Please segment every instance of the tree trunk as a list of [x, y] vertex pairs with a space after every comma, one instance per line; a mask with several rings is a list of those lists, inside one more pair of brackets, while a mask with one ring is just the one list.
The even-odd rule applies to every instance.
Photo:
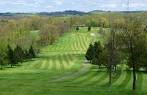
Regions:
[[136, 88], [136, 73], [135, 64], [133, 64], [133, 90], [137, 89]]
[[136, 69], [135, 64], [136, 64], [134, 56], [134, 50], [132, 44], [130, 44], [130, 48], [131, 56], [130, 55], [131, 59], [131, 62], [133, 66], [133, 85], [132, 89], [135, 90], [136, 88]]

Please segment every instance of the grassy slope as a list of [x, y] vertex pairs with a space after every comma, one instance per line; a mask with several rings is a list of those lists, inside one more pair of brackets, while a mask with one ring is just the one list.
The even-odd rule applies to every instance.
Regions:
[[[131, 86], [132, 76], [130, 72], [122, 71], [120, 71], [117, 75], [113, 77], [113, 85], [110, 89], [107, 85], [108, 80], [108, 76], [106, 72], [104, 71], [98, 71], [96, 67], [87, 64], [83, 64], [84, 56], [85, 52], [88, 47], [89, 43], [94, 39], [90, 37], [90, 33], [87, 32], [87, 29], [83, 28], [78, 32], [78, 33], [74, 31], [73, 32], [64, 34], [55, 44], [46, 47], [42, 49], [42, 51], [38, 58], [37, 58], [30, 62], [26, 62], [24, 63], [19, 67], [13, 68], [9, 68], [0, 72], [0, 95], [98, 95], [130, 95], [134, 93], [137, 95], [146, 95], [147, 93], [147, 87], [146, 85], [147, 81], [147, 77], [146, 75], [142, 73], [138, 73], [138, 81], [137, 85], [138, 87], [136, 92], [131, 92]], [[97, 31], [94, 28], [92, 32]]]

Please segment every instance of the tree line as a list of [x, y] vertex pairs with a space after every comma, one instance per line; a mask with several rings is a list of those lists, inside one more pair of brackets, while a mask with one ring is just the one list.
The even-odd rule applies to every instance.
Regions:
[[70, 28], [70, 26], [68, 20], [58, 17], [37, 16], [36, 16], [33, 16], [29, 17], [24, 17], [0, 18], [0, 58], [0, 62], [1, 68], [3, 68], [8, 65], [9, 65], [12, 67], [18, 64], [28, 60], [37, 56], [37, 54], [44, 45], [49, 45], [54, 43], [64, 32], [68, 32]]
[[[121, 64], [125, 64], [126, 65], [128, 70], [132, 71], [132, 75], [133, 80], [132, 85], [132, 89], [135, 90], [136, 88], [136, 80], [137, 82], [136, 73], [143, 70], [143, 71], [147, 72], [147, 29], [146, 27], [147, 23], [145, 19], [143, 17], [145, 16], [140, 16], [132, 14], [128, 14], [130, 15], [124, 15], [122, 20], [115, 18], [117, 17], [111, 17], [109, 29], [108, 31], [102, 31], [100, 27], [100, 29], [99, 33], [102, 34], [106, 34], [108, 35], [103, 44], [101, 42], [97, 42], [90, 44], [85, 56], [87, 60], [89, 60], [91, 64], [98, 65], [99, 67], [103, 66], [106, 67], [109, 73], [109, 83], [111, 87], [112, 78], [112, 75], [114, 71], [117, 72], [117, 65]], [[106, 32], [107, 33], [102, 33], [102, 32]]]

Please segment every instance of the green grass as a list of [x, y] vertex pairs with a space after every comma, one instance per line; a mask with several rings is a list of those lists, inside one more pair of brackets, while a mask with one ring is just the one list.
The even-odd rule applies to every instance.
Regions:
[[[98, 70], [96, 66], [93, 66], [89, 64], [83, 64], [84, 59], [84, 55], [89, 45], [89, 43], [93, 41], [93, 39], [90, 35], [91, 32], [98, 33], [97, 32], [98, 29], [94, 28], [89, 32], [87, 32], [87, 28], [81, 28], [79, 32], [73, 31], [69, 33], [66, 33], [53, 44], [42, 49], [40, 55], [39, 53], [39, 57], [28, 62], [24, 62], [21, 66], [18, 66], [14, 68], [6, 68], [5, 70], [1, 70], [0, 73], [0, 95], [146, 95], [147, 93], [147, 75], [141, 72], [137, 74], [137, 90], [133, 93], [131, 89], [132, 87], [132, 76], [131, 72], [127, 71], [121, 70], [114, 76], [113, 75], [112, 87], [108, 87], [108, 73], [104, 70]], [[103, 39], [97, 34], [97, 39], [100, 40]]]

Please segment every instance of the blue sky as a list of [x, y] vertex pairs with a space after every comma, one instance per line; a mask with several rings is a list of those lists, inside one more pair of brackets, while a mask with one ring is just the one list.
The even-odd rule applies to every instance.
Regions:
[[[56, 11], [73, 10], [83, 11], [100, 10], [106, 10], [119, 11], [126, 10], [127, 8], [127, 0], [0, 0], [0, 12], [51, 12]], [[147, 10], [147, 0], [129, 0], [129, 9], [134, 11], [135, 10]]]

